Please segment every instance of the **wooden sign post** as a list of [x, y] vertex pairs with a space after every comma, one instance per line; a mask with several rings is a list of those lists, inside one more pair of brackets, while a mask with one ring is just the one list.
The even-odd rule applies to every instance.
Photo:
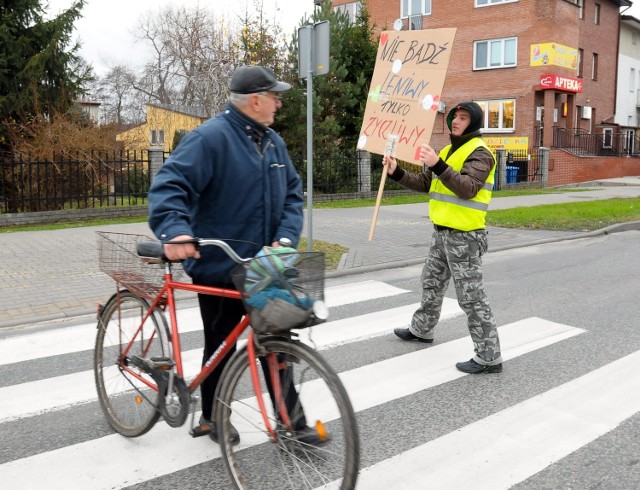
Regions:
[[[383, 173], [382, 171], [378, 192], [374, 209], [374, 213], [371, 225], [368, 240], [372, 241], [377, 221], [377, 218], [385, 184], [387, 175], [387, 170], [386, 166], [383, 166]], [[384, 155], [388, 155], [393, 157], [397, 157], [397, 143], [399, 138], [398, 135], [390, 134], [387, 139]]]
[[[399, 160], [419, 165], [420, 146], [424, 143], [429, 143], [436, 115], [441, 103], [441, 97], [456, 32], [455, 28], [382, 32], [358, 144], [358, 148], [383, 155], [387, 147], [390, 135], [397, 137], [395, 152]], [[386, 178], [386, 168], [383, 172], [369, 237], [372, 241], [380, 201]]]

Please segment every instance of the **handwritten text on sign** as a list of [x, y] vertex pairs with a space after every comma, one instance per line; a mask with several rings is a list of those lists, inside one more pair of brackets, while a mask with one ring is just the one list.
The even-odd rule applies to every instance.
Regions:
[[387, 31], [381, 33], [377, 56], [358, 144], [358, 148], [380, 154], [384, 153], [386, 142], [389, 134], [394, 134], [399, 136], [397, 155], [399, 159], [418, 164], [420, 144], [429, 143], [452, 50], [456, 29], [419, 30], [395, 32]]

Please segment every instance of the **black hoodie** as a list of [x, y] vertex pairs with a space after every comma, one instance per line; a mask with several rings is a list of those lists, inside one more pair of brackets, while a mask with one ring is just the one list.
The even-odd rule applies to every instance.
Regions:
[[458, 149], [458, 148], [471, 139], [481, 136], [480, 128], [482, 127], [483, 119], [483, 112], [480, 106], [476, 103], [471, 101], [458, 104], [449, 112], [446, 119], [449, 130], [452, 131], [452, 122], [455, 115], [456, 111], [461, 109], [469, 112], [471, 120], [468, 126], [463, 133], [459, 136], [450, 135], [450, 138], [452, 146], [449, 152], [449, 155]]

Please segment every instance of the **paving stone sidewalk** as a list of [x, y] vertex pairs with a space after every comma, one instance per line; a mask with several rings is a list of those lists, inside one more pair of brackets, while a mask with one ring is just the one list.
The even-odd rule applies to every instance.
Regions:
[[[48, 231], [0, 233], [0, 245], [3, 273], [0, 277], [0, 328], [28, 325], [46, 321], [67, 319], [93, 314], [98, 303], [106, 301], [115, 290], [113, 280], [98, 269], [97, 243], [96, 230], [152, 235], [145, 222], [98, 227], [87, 227]], [[344, 256], [337, 271], [327, 274], [335, 276], [421, 263], [425, 257], [432, 229], [427, 216], [427, 203], [384, 207], [380, 210], [373, 240], [367, 240], [374, 208], [326, 209], [314, 209], [312, 213], [313, 239], [340, 244], [350, 249]], [[494, 198], [490, 209], [496, 209], [619, 197], [640, 197], [640, 177], [609, 180], [589, 191], [516, 197]], [[513, 230], [489, 227], [489, 252], [553, 240], [560, 240], [576, 236], [575, 232], [558, 232], [539, 230]], [[304, 235], [309, 236], [305, 225]]]

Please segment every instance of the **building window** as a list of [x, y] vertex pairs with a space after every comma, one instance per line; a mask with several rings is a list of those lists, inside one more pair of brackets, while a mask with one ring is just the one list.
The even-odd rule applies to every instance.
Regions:
[[336, 12], [347, 14], [351, 23], [355, 23], [356, 19], [360, 12], [362, 7], [361, 2], [357, 1], [358, 2], [352, 2], [337, 6], [333, 7]]
[[506, 38], [483, 41], [476, 41], [474, 44], [474, 69], [478, 70], [483, 69], [490, 69], [516, 66], [517, 44], [517, 38]]
[[583, 0], [577, 0], [578, 2], [578, 15], [579, 19], [584, 20], [584, 9]]
[[591, 79], [593, 80], [597, 80], [598, 72], [598, 55], [597, 53], [593, 53], [592, 62], [592, 68]]
[[164, 145], [164, 130], [152, 130], [151, 133], [151, 144], [154, 145]]
[[599, 25], [600, 23], [600, 4], [596, 3], [595, 5], [594, 16], [594, 23], [595, 25]]
[[635, 141], [635, 130], [625, 130], [624, 133], [624, 144], [623, 142], [624, 149], [626, 153], [630, 154], [634, 153]]
[[612, 148], [613, 144], [613, 129], [611, 128], [603, 128], [603, 147], [606, 148]]
[[638, 44], [637, 43], [637, 32], [633, 31], [631, 33], [631, 43], [634, 45]]
[[635, 90], [635, 84], [636, 80], [635, 69], [633, 68], [630, 69], [629, 88], [630, 92], [634, 92]]
[[404, 18], [409, 17], [415, 15], [431, 15], [431, 0], [402, 0], [401, 5], [401, 17]]
[[481, 7], [505, 3], [512, 3], [517, 1], [519, 0], [475, 0], [475, 7]]
[[476, 100], [483, 110], [484, 116], [484, 121], [481, 130], [491, 132], [511, 132], [515, 130], [515, 99], [505, 99], [501, 100]]
[[579, 48], [578, 51], [578, 56], [577, 77], [582, 79], [583, 75], [583, 60], [584, 58], [583, 53], [583, 49]]

